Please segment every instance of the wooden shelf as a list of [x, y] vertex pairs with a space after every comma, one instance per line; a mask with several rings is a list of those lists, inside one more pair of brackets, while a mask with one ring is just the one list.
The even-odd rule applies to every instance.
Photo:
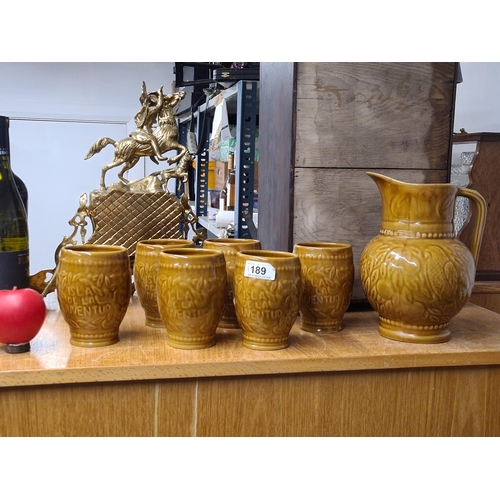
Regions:
[[209, 220], [208, 216], [199, 216], [198, 219], [198, 223], [206, 229], [210, 233], [208, 237], [218, 237], [223, 228], [215, 226], [215, 221], [211, 220]]
[[[194, 113], [195, 116], [206, 111], [213, 111], [223, 98], [228, 106], [228, 112], [234, 114], [236, 111], [236, 106], [238, 94], [238, 89], [237, 82], [233, 82], [235, 84], [223, 90], [207, 102], [200, 105]], [[187, 121], [191, 120], [192, 114], [190, 110], [188, 110], [181, 113], [178, 117], [180, 123], [184, 123]]]
[[377, 331], [377, 314], [370, 310], [349, 311], [345, 317], [345, 330], [335, 335], [316, 335], [303, 333], [297, 324], [292, 328], [289, 348], [272, 352], [253, 351], [242, 347], [241, 333], [217, 334], [217, 345], [208, 349], [193, 351], [178, 350], [167, 346], [164, 330], [144, 327], [144, 312], [134, 296], [120, 330], [120, 341], [113, 346], [98, 348], [71, 347], [68, 328], [50, 294], [47, 298], [50, 310], [42, 330], [32, 342], [31, 352], [7, 355], [0, 346], [0, 436], [373, 436], [500, 436], [500, 400], [497, 389], [500, 383], [500, 315], [471, 304], [467, 305], [451, 323], [452, 337], [449, 342], [435, 345], [406, 344], [382, 338]]
[[165, 331], [144, 326], [144, 314], [137, 298], [133, 296], [129, 309], [120, 329], [120, 341], [112, 346], [97, 348], [74, 347], [69, 342], [69, 329], [56, 306], [52, 304], [41, 332], [31, 343], [31, 351], [23, 354], [8, 354], [2, 349], [0, 353], [0, 387], [101, 382], [235, 376], [392, 369], [402, 368], [483, 365], [500, 364], [500, 316], [470, 303], [452, 322], [452, 339], [447, 343], [432, 345], [406, 344], [383, 338], [377, 332], [377, 315], [373, 310], [351, 311], [345, 315], [345, 330], [335, 335], [318, 335], [301, 332], [298, 322], [291, 331], [290, 346], [284, 350], [269, 352], [252, 351], [241, 346], [241, 332], [217, 333], [217, 344], [212, 348], [194, 351], [178, 350], [167, 345]]

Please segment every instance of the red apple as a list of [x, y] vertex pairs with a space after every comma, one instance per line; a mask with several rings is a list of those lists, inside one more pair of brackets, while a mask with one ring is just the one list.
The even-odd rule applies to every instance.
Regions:
[[41, 328], [45, 319], [46, 313], [46, 307], [42, 296], [37, 292], [30, 288], [17, 289], [15, 286], [12, 290], [0, 290], [0, 343], [7, 344], [7, 352], [24, 352], [30, 349], [29, 343], [37, 334]]

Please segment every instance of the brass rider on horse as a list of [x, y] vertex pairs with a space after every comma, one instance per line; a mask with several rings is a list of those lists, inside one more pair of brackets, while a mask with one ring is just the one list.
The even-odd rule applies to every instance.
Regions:
[[157, 158], [161, 161], [166, 161], [169, 159], [163, 157], [159, 148], [158, 142], [156, 138], [153, 134], [152, 126], [156, 123], [159, 112], [162, 110], [164, 103], [163, 86], [157, 91], [147, 93], [144, 81], [140, 98], [142, 109], [135, 115], [134, 119], [137, 126], [136, 130], [129, 135], [139, 143], [144, 144], [150, 144], [156, 156], [150, 156], [152, 161], [158, 164]]

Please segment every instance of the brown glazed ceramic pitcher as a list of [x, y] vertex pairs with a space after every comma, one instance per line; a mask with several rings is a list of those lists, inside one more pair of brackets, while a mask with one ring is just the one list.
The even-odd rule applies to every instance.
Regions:
[[[449, 322], [464, 306], [470, 298], [474, 284], [476, 265], [484, 229], [486, 214], [486, 201], [477, 191], [452, 184], [416, 184], [401, 182], [379, 174], [367, 172], [376, 183], [382, 196], [382, 221], [380, 233], [367, 244], [361, 256], [360, 265], [361, 282], [368, 301], [379, 314], [379, 332], [382, 336], [396, 340], [419, 343], [440, 343], [450, 339]], [[456, 196], [463, 196], [475, 203], [476, 209], [472, 242], [470, 250], [456, 238], [453, 223]]]

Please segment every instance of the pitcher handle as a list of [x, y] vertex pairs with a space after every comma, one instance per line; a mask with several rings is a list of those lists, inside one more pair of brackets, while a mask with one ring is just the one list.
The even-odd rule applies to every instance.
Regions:
[[470, 250], [474, 259], [477, 268], [478, 259], [486, 220], [487, 206], [485, 199], [478, 191], [468, 188], [458, 187], [457, 196], [462, 196], [467, 198], [474, 202], [476, 207], [475, 216], [473, 221], [474, 227], [472, 233], [471, 246]]

